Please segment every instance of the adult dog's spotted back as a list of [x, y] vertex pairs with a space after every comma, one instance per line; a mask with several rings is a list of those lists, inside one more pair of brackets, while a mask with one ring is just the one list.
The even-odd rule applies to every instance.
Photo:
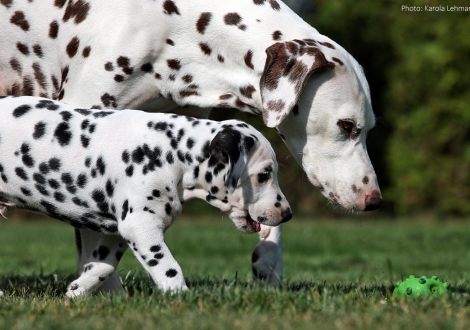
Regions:
[[[367, 82], [360, 66], [343, 48], [314, 29], [278, 0], [244, 0], [222, 1], [196, 0], [139, 0], [135, 1], [77, 0], [34, 1], [20, 0], [5, 0], [0, 2], [0, 93], [18, 95], [40, 95], [59, 99], [82, 107], [123, 109], [128, 108], [165, 112], [169, 111], [204, 116], [211, 107], [231, 107], [262, 116], [267, 126], [276, 128], [295, 158], [305, 171], [309, 179], [330, 201], [347, 209], [359, 211], [376, 209], [381, 204], [381, 197], [374, 171], [366, 151], [365, 142], [367, 133], [375, 124]], [[276, 284], [282, 271], [280, 229], [263, 228], [261, 235], [262, 241], [255, 250], [253, 261], [256, 272]], [[84, 255], [91, 253], [84, 244]]]

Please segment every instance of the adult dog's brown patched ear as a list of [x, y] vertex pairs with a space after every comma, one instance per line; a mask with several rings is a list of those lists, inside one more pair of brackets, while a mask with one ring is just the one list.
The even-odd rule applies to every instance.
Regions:
[[289, 113], [295, 105], [310, 75], [314, 72], [322, 69], [326, 70], [334, 68], [334, 63], [327, 61], [322, 51], [317, 47], [314, 40], [296, 40], [276, 43], [266, 49], [267, 57], [264, 70], [260, 80], [260, 86], [262, 102], [263, 107], [262, 112], [264, 123], [269, 127], [277, 127]]

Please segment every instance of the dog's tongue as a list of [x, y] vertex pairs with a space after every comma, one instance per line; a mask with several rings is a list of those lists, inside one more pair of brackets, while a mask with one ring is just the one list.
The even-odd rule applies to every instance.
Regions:
[[255, 231], [256, 232], [260, 232], [261, 228], [259, 223], [253, 220], [249, 214], [248, 214], [246, 218], [249, 223]]

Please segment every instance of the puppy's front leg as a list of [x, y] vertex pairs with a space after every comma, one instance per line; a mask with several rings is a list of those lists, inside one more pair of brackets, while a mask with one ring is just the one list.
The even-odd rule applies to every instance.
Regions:
[[132, 251], [144, 268], [150, 275], [159, 288], [164, 291], [180, 291], [188, 289], [185, 282], [181, 268], [172, 255], [164, 241], [164, 230], [163, 221], [155, 214], [151, 214], [147, 212], [135, 212], [119, 222], [119, 231], [122, 236], [127, 242]]

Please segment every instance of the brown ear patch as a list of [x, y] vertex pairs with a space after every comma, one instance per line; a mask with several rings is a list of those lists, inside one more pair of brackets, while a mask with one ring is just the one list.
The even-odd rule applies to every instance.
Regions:
[[276, 127], [286, 117], [295, 105], [310, 75], [314, 72], [321, 70], [328, 70], [334, 68], [335, 64], [326, 60], [325, 56], [321, 50], [317, 47], [317, 42], [312, 39], [301, 40], [297, 39], [290, 41], [276, 43], [266, 49], [267, 57], [264, 70], [260, 80], [260, 85], [263, 108], [262, 107], [263, 120], [268, 127]]
[[281, 112], [284, 107], [285, 107], [285, 103], [282, 99], [274, 101], [271, 100], [267, 102], [267, 106], [268, 110], [277, 112]]
[[287, 64], [288, 60], [288, 55], [286, 47], [283, 43], [275, 43], [275, 44], [267, 48], [266, 52], [267, 54], [267, 58], [263, 74], [261, 78], [260, 85], [265, 88], [271, 91], [275, 90], [278, 86], [279, 79], [281, 76]]
[[300, 94], [300, 90], [302, 86], [302, 78], [306, 76], [308, 73], [308, 67], [303, 63], [299, 61], [295, 63], [295, 64], [292, 68], [289, 74], [289, 81], [294, 84], [295, 84], [295, 92]]
[[[271, 91], [275, 90], [278, 86], [279, 80], [282, 76], [289, 76], [289, 80], [299, 86], [297, 90], [302, 87], [304, 83], [300, 81], [304, 76], [309, 74], [316, 70], [323, 68], [330, 69], [334, 67], [333, 63], [327, 61], [323, 53], [317, 47], [308, 45], [310, 44], [301, 40], [294, 40], [295, 42], [276, 43], [266, 49], [267, 58], [263, 75], [260, 82], [261, 86]], [[306, 55], [315, 57], [314, 65], [309, 68], [297, 58]]]

